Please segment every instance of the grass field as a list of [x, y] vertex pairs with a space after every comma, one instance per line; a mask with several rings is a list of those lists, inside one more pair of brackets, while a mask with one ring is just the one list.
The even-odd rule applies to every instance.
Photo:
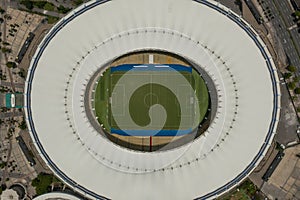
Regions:
[[94, 105], [95, 111], [98, 118], [99, 123], [102, 124], [105, 129], [110, 132], [110, 128], [111, 129], [109, 121], [108, 122], [109, 116], [109, 112], [110, 108], [109, 104], [110, 90], [110, 69], [109, 69], [104, 72], [102, 77], [99, 80], [95, 90]]
[[[174, 72], [140, 71], [136, 72], [116, 71], [112, 73], [108, 68], [100, 79], [96, 88], [94, 104], [99, 123], [103, 124], [106, 130], [116, 129], [143, 130], [155, 129], [172, 130], [183, 129], [188, 129], [195, 128], [203, 119], [207, 111], [209, 104], [209, 97], [206, 85], [200, 75], [193, 69], [191, 73], [186, 71]], [[194, 113], [195, 106], [199, 106], [199, 113]], [[193, 94], [197, 95], [197, 99], [192, 99]]]

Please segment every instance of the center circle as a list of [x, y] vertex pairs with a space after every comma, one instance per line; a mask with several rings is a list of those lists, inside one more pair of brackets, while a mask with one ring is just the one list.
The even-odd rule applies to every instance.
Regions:
[[144, 98], [144, 102], [146, 106], [151, 107], [153, 105], [158, 104], [159, 100], [157, 95], [152, 93], [148, 93]]
[[93, 126], [103, 137], [120, 146], [133, 150], [146, 152], [159, 151], [163, 151], [179, 147], [193, 141], [201, 135], [209, 126], [215, 115], [217, 108], [217, 93], [212, 80], [200, 66], [196, 65], [184, 58], [175, 54], [169, 52], [152, 50], [150, 51], [141, 51], [128, 53], [111, 61], [94, 74], [87, 86], [85, 97], [87, 116]]

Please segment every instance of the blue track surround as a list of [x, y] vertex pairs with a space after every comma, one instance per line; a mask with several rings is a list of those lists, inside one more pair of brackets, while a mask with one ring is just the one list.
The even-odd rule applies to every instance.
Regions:
[[192, 67], [185, 66], [177, 64], [158, 64], [160, 65], [154, 64], [142, 64], [144, 65], [138, 64], [125, 64], [121, 65], [113, 67], [110, 68], [111, 72], [112, 73], [118, 71], [157, 71], [185, 71], [191, 73], [192, 71]]
[[[107, 198], [93, 192], [80, 185], [73, 180], [68, 177], [64, 172], [59, 169], [56, 165], [50, 158], [40, 142], [38, 135], [35, 129], [34, 123], [32, 118], [31, 103], [31, 96], [32, 82], [37, 65], [41, 56], [51, 40], [64, 26], [70, 22], [75, 18], [79, 16], [85, 12], [97, 6], [109, 1], [110, 0], [98, 0], [94, 2], [83, 6], [80, 11], [74, 11], [72, 15], [68, 15], [66, 19], [61, 20], [56, 24], [43, 41], [40, 46], [40, 48], [33, 59], [31, 67], [28, 72], [27, 83], [27, 90], [25, 95], [26, 101], [26, 108], [30, 130], [36, 144], [36, 145], [46, 161], [48, 165], [55, 173], [58, 176], [67, 184], [71, 186], [75, 189], [79, 191], [83, 194], [88, 195], [96, 199], [106, 200]], [[272, 82], [273, 88], [273, 109], [272, 118], [271, 122], [269, 126], [269, 130], [266, 136], [263, 144], [257, 154], [247, 167], [238, 175], [226, 184], [211, 192], [203, 196], [196, 198], [197, 199], [202, 200], [215, 197], [225, 192], [230, 189], [242, 180], [247, 177], [254, 168], [267, 148], [274, 134], [275, 123], [278, 119], [276, 117], [279, 110], [278, 107], [278, 99], [279, 97], [277, 83], [270, 59], [264, 48], [257, 38], [257, 34], [255, 34], [247, 24], [237, 16], [230, 12], [226, 11], [211, 3], [206, 0], [194, 0], [194, 1], [207, 6], [217, 11], [225, 16], [229, 18], [243, 29], [252, 39], [260, 50], [262, 54], [266, 61]]]
[[124, 136], [180, 136], [188, 134], [192, 132], [192, 129], [180, 130], [127, 130], [113, 129], [112, 127], [111, 132], [112, 134], [116, 134]]

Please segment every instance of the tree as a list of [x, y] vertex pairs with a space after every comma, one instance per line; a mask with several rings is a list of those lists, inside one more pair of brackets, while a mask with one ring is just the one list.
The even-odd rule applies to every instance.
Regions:
[[294, 89], [295, 94], [300, 94], [300, 88], [298, 87]]
[[11, 20], [12, 18], [9, 14], [5, 14], [4, 17], [6, 20]]
[[292, 72], [296, 72], [297, 70], [297, 68], [295, 66], [291, 65], [290, 64], [287, 68], [288, 71]]
[[15, 62], [7, 62], [6, 66], [9, 68], [16, 68], [17, 66]]
[[73, 0], [73, 3], [77, 6], [78, 6], [83, 3], [83, 0]]
[[26, 123], [24, 120], [19, 124], [19, 128], [22, 130], [25, 130], [27, 128]]
[[18, 71], [18, 75], [22, 78], [25, 78], [25, 71], [22, 67], [19, 72]]
[[297, 76], [293, 78], [294, 82], [299, 82], [300, 80], [300, 76]]
[[4, 9], [0, 7], [0, 14], [4, 14], [5, 12], [5, 10]]
[[57, 17], [51, 16], [47, 16], [47, 18], [48, 24], [52, 24], [58, 21], [60, 19]]
[[2, 53], [11, 53], [13, 51], [11, 49], [4, 47], [1, 48]]
[[292, 75], [289, 71], [288, 73], [284, 73], [283, 76], [285, 79], [289, 79]]
[[297, 11], [296, 10], [294, 14], [296, 15], [294, 16], [300, 17], [300, 11], [298, 10]]
[[32, 186], [34, 186], [36, 190], [37, 195], [40, 195], [49, 192], [49, 189], [52, 183], [55, 178], [53, 175], [44, 173], [40, 173], [33, 181], [32, 179]]
[[289, 84], [288, 82], [288, 88], [292, 90], [296, 88], [296, 84], [294, 82], [290, 82]]
[[58, 12], [65, 14], [71, 10], [71, 8], [67, 8], [62, 5], [58, 6], [60, 7], [57, 7]]
[[36, 1], [32, 3], [35, 4], [33, 5], [41, 9], [44, 9], [45, 4], [46, 6], [47, 1]]
[[55, 7], [52, 3], [46, 2], [46, 3], [43, 8], [44, 10], [53, 11], [54, 11]]
[[32, 10], [34, 6], [33, 7], [33, 2], [29, 0], [23, 0], [19, 3], [22, 4], [27, 8], [27, 9]]

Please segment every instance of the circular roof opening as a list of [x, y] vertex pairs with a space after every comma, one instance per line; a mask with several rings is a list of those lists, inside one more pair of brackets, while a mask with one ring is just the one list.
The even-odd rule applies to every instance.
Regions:
[[[211, 110], [211, 103], [210, 92], [205, 84], [209, 83], [211, 88], [214, 88], [212, 81], [207, 74], [203, 76], [204, 71], [199, 72], [193, 65], [183, 58], [177, 55], [167, 52], [151, 50], [153, 51], [139, 51], [123, 55], [98, 70], [90, 80], [86, 90], [85, 100], [87, 116], [96, 130], [102, 135], [118, 145], [134, 150], [152, 152], [172, 149], [188, 143], [192, 141], [202, 134], [209, 126], [216, 111], [216, 106]], [[216, 98], [215, 88], [212, 93], [214, 101]], [[212, 105], [218, 105], [215, 101]], [[197, 68], [202, 69], [198, 65]]]

